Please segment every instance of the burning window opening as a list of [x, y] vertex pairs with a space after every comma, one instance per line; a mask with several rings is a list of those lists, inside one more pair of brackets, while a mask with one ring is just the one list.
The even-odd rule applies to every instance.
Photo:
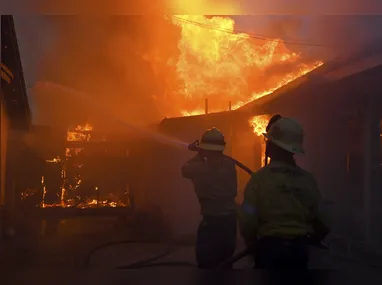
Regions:
[[[49, 165], [56, 168], [59, 173], [61, 185], [57, 194], [50, 193], [49, 189], [55, 188], [47, 181], [47, 175], [41, 177], [41, 184], [42, 194], [40, 202], [36, 207], [45, 208], [78, 208], [82, 209], [89, 208], [103, 208], [107, 207], [111, 208], [122, 207], [126, 207], [130, 206], [130, 195], [125, 186], [120, 192], [122, 197], [118, 197], [110, 191], [112, 186], [92, 186], [83, 182], [82, 172], [85, 164], [81, 155], [86, 154], [85, 146], [80, 143], [86, 144], [90, 142], [92, 137], [93, 127], [89, 124], [79, 125], [74, 128], [69, 128], [67, 132], [66, 139], [66, 143], [78, 142], [80, 146], [70, 147], [65, 147], [65, 153], [62, 157], [58, 156], [54, 158], [44, 161]], [[41, 191], [28, 189], [21, 194], [21, 199], [25, 200], [34, 196]], [[89, 189], [81, 194], [82, 188]], [[59, 202], [51, 202], [56, 199]]]
[[[253, 129], [253, 131], [257, 136], [261, 138], [266, 131], [266, 128], [271, 117], [270, 115], [260, 115], [252, 118], [249, 122], [251, 126]], [[266, 144], [264, 139], [260, 139], [261, 145], [261, 166], [262, 168], [265, 164], [265, 150]]]

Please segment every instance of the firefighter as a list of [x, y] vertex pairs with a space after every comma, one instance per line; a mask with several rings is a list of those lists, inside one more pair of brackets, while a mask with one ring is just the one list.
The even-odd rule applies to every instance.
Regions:
[[191, 180], [201, 207], [201, 213], [203, 217], [198, 229], [196, 247], [196, 258], [199, 268], [204, 269], [212, 269], [234, 254], [236, 244], [237, 228], [237, 211], [235, 202], [235, 198], [237, 193], [237, 175], [235, 164], [224, 156], [223, 153], [226, 144], [224, 136], [217, 128], [211, 128], [202, 135], [197, 155], [190, 159], [181, 169], [183, 177]]
[[244, 191], [244, 201], [241, 207], [239, 221], [240, 231], [248, 247], [252, 247], [254, 253], [255, 267], [262, 269], [280, 269], [285, 268], [304, 269], [308, 268], [309, 255], [308, 250], [309, 240], [319, 242], [328, 234], [329, 229], [318, 210], [321, 197], [315, 179], [311, 173], [297, 166], [294, 158], [295, 154], [300, 155], [304, 154], [303, 145], [304, 132], [297, 120], [276, 115], [270, 121], [264, 136], [266, 140], [266, 155], [271, 159], [270, 163], [252, 175]]

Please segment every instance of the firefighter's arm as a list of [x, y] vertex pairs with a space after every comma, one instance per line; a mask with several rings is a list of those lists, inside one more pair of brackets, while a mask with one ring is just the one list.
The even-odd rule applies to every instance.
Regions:
[[203, 157], [199, 154], [197, 154], [197, 155], [193, 157], [184, 164], [181, 169], [182, 175], [185, 178], [192, 179], [200, 174], [202, 165], [205, 163]]
[[244, 190], [244, 200], [238, 211], [239, 217], [239, 224], [240, 232], [243, 238], [247, 244], [255, 242], [257, 238], [258, 232], [258, 227], [259, 225], [257, 213], [257, 197], [256, 188], [258, 187], [257, 182], [257, 178], [256, 174], [253, 174], [246, 186]]

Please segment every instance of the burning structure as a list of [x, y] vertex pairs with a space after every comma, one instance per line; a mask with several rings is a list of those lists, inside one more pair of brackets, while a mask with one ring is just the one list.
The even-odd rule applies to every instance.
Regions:
[[[179, 118], [164, 119], [159, 126], [162, 132], [182, 140], [191, 142], [198, 138], [205, 129], [215, 126], [225, 132], [228, 142], [227, 153], [255, 170], [262, 166], [264, 150], [261, 133], [265, 131], [266, 122], [274, 113], [296, 118], [302, 123], [306, 133], [305, 146], [307, 154], [303, 157], [297, 157], [298, 163], [314, 173], [318, 180], [325, 202], [326, 211], [331, 213], [334, 233], [355, 240], [378, 246], [382, 245], [381, 224], [379, 220], [382, 197], [380, 193], [381, 175], [382, 124], [381, 119], [382, 103], [379, 94], [382, 88], [380, 80], [382, 73], [382, 45], [372, 45], [369, 50], [364, 50], [350, 57], [337, 59], [327, 63], [270, 94], [252, 102], [234, 111]], [[177, 212], [175, 224], [182, 231], [193, 231], [198, 221], [189, 218], [192, 212], [194, 217], [198, 217], [198, 205], [190, 185], [180, 176], [180, 166], [193, 154], [166, 148], [166, 154], [160, 154], [167, 157], [166, 172], [159, 174], [173, 177], [160, 187], [169, 191], [165, 196], [174, 196], [172, 210]], [[239, 172], [239, 192], [248, 180], [247, 174]], [[188, 223], [181, 223], [186, 219]]]
[[[163, 40], [158, 42], [152, 32], [149, 36], [151, 43], [146, 50], [139, 48], [141, 44], [132, 45], [138, 49], [130, 53], [136, 63], [141, 62], [142, 66], [149, 65], [156, 76], [156, 80], [162, 81], [164, 88], [163, 94], [152, 95], [158, 107], [166, 117], [175, 117], [184, 116], [185, 121], [191, 115], [202, 114], [206, 111], [212, 115], [221, 111], [230, 109], [234, 114], [241, 114], [235, 111], [247, 103], [270, 94], [282, 86], [306, 74], [322, 65], [322, 61], [305, 58], [300, 54], [290, 51], [281, 40], [268, 38], [260, 39], [245, 33], [235, 32], [235, 21], [230, 17], [206, 16], [178, 16], [164, 17], [163, 21], [177, 33], [176, 52], [164, 52], [172, 49], [164, 44]], [[65, 186], [53, 186], [58, 191], [53, 197], [60, 197], [60, 201], [53, 202], [48, 196], [44, 196], [44, 201], [41, 205], [45, 207], [71, 205], [76, 203], [74, 197], [69, 198], [70, 194], [84, 187], [84, 179], [72, 179], [70, 183], [66, 175], [70, 172], [74, 173], [82, 170], [79, 162], [76, 169], [68, 170], [69, 161], [73, 161], [73, 153], [80, 158], [87, 150], [78, 152], [75, 146], [80, 142], [67, 142], [71, 147], [64, 147], [72, 150], [56, 157], [47, 158], [52, 168], [66, 168], [61, 171]], [[140, 145], [144, 150], [140, 151], [136, 148], [129, 153], [133, 156], [141, 152], [141, 162], [155, 146], [148, 143]], [[252, 119], [259, 132], [267, 120], [267, 116]], [[132, 19], [139, 22], [142, 26], [155, 20], [152, 16]], [[89, 74], [89, 71], [80, 73], [74, 81], [80, 79], [83, 87], [89, 78], [82, 78], [83, 74]], [[148, 189], [136, 178], [142, 175], [133, 171], [135, 184], [140, 184], [142, 189]], [[69, 77], [73, 76], [73, 70], [82, 70], [80, 65], [74, 69], [71, 65]], [[105, 89], [120, 92], [115, 84]], [[155, 163], [155, 159], [150, 159], [143, 164], [149, 170], [148, 163]], [[251, 127], [245, 125], [248, 137], [252, 134]], [[242, 126], [236, 126], [232, 127], [232, 132], [237, 132]], [[82, 137], [86, 140], [90, 132], [82, 133]], [[120, 100], [107, 100], [106, 105]], [[57, 113], [62, 113], [62, 107], [58, 105]], [[134, 90], [134, 81], [128, 88]], [[90, 148], [91, 142], [87, 142], [86, 149]], [[124, 116], [131, 114], [124, 109]], [[115, 112], [121, 106], [114, 106]], [[121, 93], [131, 93], [128, 89]], [[44, 176], [44, 186], [48, 180]], [[142, 198], [151, 199], [142, 194]], [[60, 69], [59, 75], [65, 77], [62, 73]], [[100, 185], [94, 185], [93, 190]], [[87, 204], [94, 200], [90, 198]], [[45, 198], [51, 202], [46, 203]], [[91, 120], [87, 120], [95, 125]], [[64, 58], [60, 56], [55, 58]]]
[[[135, 50], [131, 52], [135, 65], [149, 66], [164, 87], [164, 91], [151, 96], [164, 116], [172, 118], [164, 120], [158, 127], [159, 131], [187, 142], [196, 139], [204, 129], [214, 125], [220, 128], [227, 136], [229, 153], [255, 170], [261, 166], [262, 138], [253, 132], [260, 134], [267, 123], [268, 115], [259, 116], [251, 111], [244, 112], [247, 103], [265, 98], [281, 87], [292, 82], [322, 65], [323, 61], [304, 58], [301, 54], [290, 51], [281, 40], [268, 38], [260, 39], [245, 33], [236, 33], [234, 20], [228, 17], [190, 16], [173, 16], [164, 19], [178, 34], [175, 53], [165, 56], [164, 48], [154, 40], [149, 50]], [[176, 215], [180, 220], [186, 206], [173, 201], [194, 198], [176, 188], [184, 183], [174, 162], [182, 163], [189, 154], [159, 143], [151, 138], [142, 139], [136, 134], [125, 134], [120, 140], [114, 141], [116, 131], [105, 132], [111, 127], [111, 119], [101, 127], [95, 119], [97, 110], [82, 108], [73, 101], [66, 109], [60, 103], [54, 109], [49, 102], [46, 111], [39, 109], [39, 116], [45, 113], [64, 118], [64, 110], [70, 108], [73, 112], [69, 119], [78, 118], [77, 122], [61, 123], [65, 127], [45, 135], [46, 129], [35, 126], [31, 133], [40, 139], [29, 138], [28, 146], [32, 146], [31, 151], [39, 150], [34, 164], [33, 184], [24, 186], [19, 178], [14, 197], [20, 197], [20, 208], [39, 207], [43, 211], [79, 209], [103, 208], [130, 208], [132, 196], [137, 207], [149, 204], [159, 205], [168, 217]], [[73, 83], [73, 88], [78, 88], [92, 95], [97, 92], [83, 87], [89, 79], [88, 71], [74, 75], [82, 66], [76, 62], [76, 68], [68, 67], [71, 73], [66, 76], [64, 63], [57, 74]], [[99, 104], [113, 111], [113, 115], [130, 122], [129, 114], [137, 114], [125, 106], [121, 117], [120, 106], [111, 106], [112, 102], [120, 102], [109, 98]], [[101, 90], [113, 90], [117, 93], [133, 93], [135, 82], [130, 82], [129, 90], [119, 90], [118, 83], [111, 86], [99, 86]], [[13, 152], [14, 157], [19, 157], [16, 169], [25, 156], [20, 155], [22, 146]], [[248, 178], [245, 173], [239, 173], [239, 184], [241, 189]], [[25, 178], [28, 167], [18, 171]], [[92, 77], [90, 85], [94, 87], [96, 79]], [[190, 209], [186, 215], [190, 215], [196, 209]], [[64, 59], [66, 54], [54, 57]], [[194, 207], [192, 203], [187, 203], [187, 207]], [[79, 122], [90, 122], [86, 126]], [[69, 125], [79, 126], [68, 129]], [[57, 66], [52, 60], [51, 66]], [[84, 57], [80, 54], [79, 61]]]
[[[29, 206], [43, 208], [77, 208], [81, 209], [92, 208], [109, 208], [126, 207], [131, 204], [127, 175], [128, 169], [128, 147], [125, 141], [119, 141], [114, 136], [114, 140], [107, 134], [94, 130], [92, 124], [76, 125], [74, 128], [63, 129], [38, 126], [33, 126], [29, 137], [27, 147], [24, 146], [25, 151], [13, 156], [23, 160], [26, 156], [31, 158], [33, 153], [38, 153], [30, 163], [35, 166], [34, 171], [29, 170], [29, 183], [25, 171], [19, 171], [20, 178], [24, 177], [24, 185], [19, 185], [16, 195], [21, 197], [23, 207]], [[36, 183], [39, 176], [39, 183]]]
[[[379, 207], [373, 203], [379, 201], [375, 192], [379, 171], [370, 172], [370, 167], [377, 167], [370, 151], [379, 152], [379, 120], [377, 132], [376, 118], [367, 118], [369, 106], [365, 99], [375, 100], [373, 96], [380, 88], [377, 78], [380, 74], [378, 54], [371, 51], [338, 61], [326, 62], [305, 58], [300, 54], [289, 50], [282, 40], [254, 37], [249, 34], [236, 32], [234, 20], [228, 17], [198, 16], [172, 16], [166, 20], [180, 32], [177, 41], [177, 53], [166, 57], [155, 45], [147, 50], [134, 50], [134, 63], [149, 64], [159, 80], [163, 81], [164, 91], [151, 96], [166, 119], [158, 125], [158, 129], [167, 136], [177, 138], [184, 142], [194, 141], [207, 127], [216, 126], [225, 133], [228, 141], [227, 152], [254, 170], [262, 166], [264, 147], [261, 135], [270, 116], [276, 113], [297, 118], [301, 121], [307, 133], [306, 142], [307, 156], [298, 160], [318, 177], [322, 191], [326, 198], [335, 201], [336, 219], [336, 229], [348, 235], [372, 237], [372, 229], [379, 228], [373, 214]], [[38, 198], [33, 204], [44, 208], [89, 208], [104, 205], [109, 208], [119, 205], [130, 206], [129, 195], [133, 193], [136, 204], [153, 203], [159, 205], [180, 232], [193, 232], [198, 221], [188, 217], [198, 217], [197, 202], [190, 187], [180, 174], [180, 167], [190, 155], [187, 151], [162, 144], [152, 139], [137, 139], [134, 133], [114, 142], [111, 134], [105, 141], [104, 134], [93, 120], [88, 120], [92, 125], [82, 125], [68, 131], [66, 126], [56, 140], [48, 145], [56, 145], [58, 149], [43, 156], [44, 169], [48, 169], [54, 175], [47, 175], [48, 170], [40, 171]], [[70, 65], [70, 76], [78, 77], [82, 84], [91, 78], [93, 88], [107, 90], [116, 89], [93, 84], [97, 80], [83, 70], [78, 74], [74, 74], [72, 60], [66, 60]], [[239, 187], [241, 191], [248, 178], [247, 174], [239, 172]], [[120, 160], [107, 167], [112, 155], [104, 155], [114, 151]], [[111, 187], [112, 193], [121, 197], [113, 200], [106, 197]], [[122, 107], [128, 122], [130, 112], [126, 111], [124, 106], [112, 106], [116, 109]], [[122, 169], [131, 174], [127, 179], [123, 173], [115, 174]], [[351, 215], [355, 208], [361, 215]], [[25, 197], [24, 190], [19, 192], [21, 197]], [[129, 93], [117, 89], [115, 93]], [[360, 105], [365, 108], [359, 113]], [[123, 59], [127, 55], [123, 49]], [[346, 194], [338, 189], [346, 189]], [[135, 85], [132, 79], [128, 84]], [[104, 101], [120, 102], [108, 99]], [[49, 177], [56, 177], [53, 182]], [[357, 139], [368, 137], [363, 141]]]

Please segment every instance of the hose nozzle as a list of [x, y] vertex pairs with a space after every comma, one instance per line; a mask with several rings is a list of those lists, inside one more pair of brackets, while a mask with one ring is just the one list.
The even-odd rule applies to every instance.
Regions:
[[191, 151], [199, 151], [199, 140], [197, 140], [192, 143], [188, 145], [188, 149]]

